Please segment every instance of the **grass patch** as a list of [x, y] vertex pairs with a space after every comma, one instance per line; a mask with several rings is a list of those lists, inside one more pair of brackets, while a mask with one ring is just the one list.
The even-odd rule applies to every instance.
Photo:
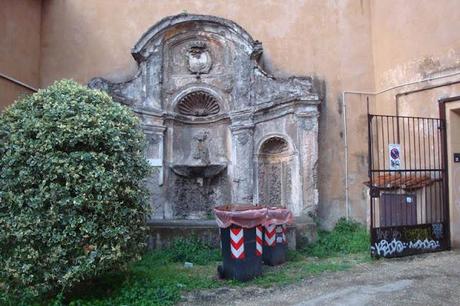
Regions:
[[[172, 305], [179, 301], [182, 291], [213, 288], [220, 286], [216, 273], [217, 264], [220, 259], [220, 251], [212, 248], [197, 238], [190, 239], [177, 239], [169, 248], [159, 251], [150, 252], [140, 261], [131, 266], [128, 273], [118, 274], [118, 276], [126, 276], [121, 282], [111, 283], [116, 277], [111, 276], [105, 277], [98, 281], [99, 290], [93, 290], [92, 296], [76, 292], [66, 298], [71, 306], [108, 305]], [[185, 261], [194, 263], [193, 268], [184, 268]], [[101, 284], [109, 284], [109, 286], [101, 286]], [[78, 296], [85, 296], [79, 299]]]
[[[332, 232], [320, 232], [318, 241], [304, 250], [288, 252], [288, 262], [280, 266], [274, 267], [263, 266], [263, 275], [251, 281], [244, 283], [236, 281], [225, 281], [217, 279], [217, 267], [221, 259], [220, 251], [212, 248], [196, 238], [188, 239], [178, 239], [168, 249], [146, 253], [142, 260], [129, 266], [128, 271], [108, 273], [99, 278], [80, 284], [61, 298], [46, 302], [37, 302], [37, 305], [59, 305], [63, 304], [75, 306], [136, 305], [172, 305], [180, 301], [181, 296], [184, 292], [202, 289], [208, 289], [226, 286], [246, 286], [251, 285], [265, 287], [295, 283], [322, 273], [347, 270], [355, 265], [371, 261], [368, 250], [369, 240], [367, 232], [359, 223], [340, 220]], [[2, 295], [0, 286], [0, 305], [22, 305]], [[184, 268], [185, 261], [194, 263], [192, 268]]]
[[174, 241], [170, 247], [161, 252], [160, 256], [166, 259], [171, 262], [190, 262], [199, 265], [205, 265], [209, 263], [221, 260], [220, 250], [211, 247], [195, 236], [187, 239], [183, 238], [178, 239]]
[[364, 226], [360, 223], [353, 221], [347, 221], [341, 217], [332, 231], [318, 231], [318, 240], [304, 249], [303, 252], [307, 255], [323, 258], [336, 256], [340, 256], [346, 254], [364, 253], [369, 252], [369, 243], [370, 239], [369, 234]]
[[157, 254], [147, 254], [142, 261], [134, 265], [130, 270], [130, 275], [120, 284], [112, 284], [119, 288], [112, 291], [109, 286], [107, 292], [100, 292], [91, 296], [84, 294], [84, 298], [77, 299], [77, 296], [69, 297], [70, 302], [69, 305], [164, 305], [171, 305], [179, 301], [181, 292], [182, 291], [217, 287], [215, 276], [215, 267], [211, 266], [194, 266], [192, 269], [184, 268], [182, 264], [176, 263], [166, 263], [158, 260]]

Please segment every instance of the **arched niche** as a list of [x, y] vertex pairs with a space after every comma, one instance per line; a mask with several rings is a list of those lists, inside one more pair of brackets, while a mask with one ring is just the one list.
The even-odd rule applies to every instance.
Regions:
[[292, 202], [292, 193], [294, 172], [296, 167], [296, 153], [291, 143], [284, 136], [274, 135], [263, 140], [259, 147], [257, 155], [257, 197], [258, 203], [265, 205], [276, 206], [290, 207]]

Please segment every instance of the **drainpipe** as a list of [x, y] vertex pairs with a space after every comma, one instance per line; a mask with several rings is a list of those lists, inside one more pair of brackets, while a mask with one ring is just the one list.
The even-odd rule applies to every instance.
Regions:
[[2, 78], [7, 80], [17, 85], [21, 86], [30, 90], [34, 92], [37, 92], [37, 89], [29, 85], [18, 80], [14, 78], [4, 74], [0, 72], [0, 78]]
[[[409, 82], [390, 87], [380, 91], [375, 92], [365, 91], [357, 91], [351, 90], [342, 92], [342, 101], [344, 132], [344, 147], [345, 161], [344, 165], [345, 175], [345, 215], [347, 220], [349, 220], [349, 192], [348, 175], [349, 171], [348, 160], [348, 146], [347, 123], [347, 109], [346, 94], [369, 95], [376, 96], [389, 91], [403, 87], [416, 84], [422, 83], [454, 76], [460, 75], [460, 71], [456, 72], [444, 75], [432, 77], [416, 81]], [[421, 91], [455, 84], [460, 83], [460, 81], [456, 81], [454, 82], [449, 82], [445, 84], [441, 85], [436, 85], [422, 89], [405, 92], [395, 96], [396, 98], [396, 109], [398, 113], [398, 102], [399, 96]]]

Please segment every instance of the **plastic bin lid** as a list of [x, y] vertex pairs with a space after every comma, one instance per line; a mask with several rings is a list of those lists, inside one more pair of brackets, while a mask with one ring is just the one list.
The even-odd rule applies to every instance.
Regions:
[[214, 208], [217, 223], [220, 228], [226, 228], [233, 224], [245, 228], [252, 228], [256, 226], [265, 224], [267, 213], [267, 208], [262, 206], [257, 205], [245, 204], [230, 204], [226, 205], [218, 206]]
[[289, 209], [282, 207], [268, 207], [267, 210], [267, 215], [266, 224], [273, 224], [277, 225], [286, 224], [292, 224], [293, 218], [292, 213]]
[[245, 228], [251, 228], [260, 225], [266, 225], [273, 224], [277, 225], [286, 224], [292, 224], [292, 213], [289, 209], [281, 207], [268, 207], [259, 205], [243, 204], [229, 204], [227, 205], [218, 206], [214, 208], [217, 223], [220, 228], [226, 228], [233, 224]]

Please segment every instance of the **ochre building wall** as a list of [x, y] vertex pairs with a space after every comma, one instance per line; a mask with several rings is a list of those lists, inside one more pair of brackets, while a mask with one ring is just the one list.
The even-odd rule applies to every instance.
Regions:
[[384, 1], [372, 0], [368, 2], [370, 6], [370, 28], [373, 59], [374, 87], [346, 87], [342, 90], [368, 92], [369, 94], [347, 94], [348, 163], [349, 207], [350, 215], [361, 220], [368, 215], [368, 189], [361, 183], [367, 180], [368, 163], [366, 102], [369, 100], [370, 113], [394, 115], [415, 116], [439, 118], [438, 99], [460, 95], [460, 38], [454, 30], [460, 26], [460, 3], [455, 0], [430, 1], [426, 0], [416, 1], [394, 0]]
[[256, 39], [262, 41], [264, 48], [264, 64], [277, 75], [313, 75], [325, 81], [327, 95], [323, 104], [320, 126], [320, 182], [321, 216], [328, 221], [344, 215], [343, 129], [341, 116], [340, 93], [345, 88], [373, 88], [373, 65], [370, 30], [370, 6], [368, 1], [239, 1], [128, 1], [110, 1], [106, 0], [86, 1], [69, 0], [65, 1], [45, 1], [43, 15], [41, 71], [42, 86], [47, 86], [56, 79], [71, 78], [83, 83], [95, 76], [102, 76], [114, 80], [125, 80], [135, 69], [135, 63], [130, 54], [130, 50], [144, 31], [164, 17], [182, 12], [214, 15], [233, 20], [244, 28]]
[[[392, 113], [396, 111], [395, 100], [395, 94], [409, 93], [398, 98], [399, 102], [400, 114], [416, 116], [438, 116], [438, 99], [458, 94], [460, 86], [450, 85], [453, 81], [460, 79], [459, 75], [445, 78], [440, 77], [460, 72], [460, 36], [455, 31], [460, 25], [460, 3], [455, 0], [430, 1], [428, 0], [414, 1], [394, 0], [388, 1], [371, 1], [372, 51], [374, 55], [374, 68], [376, 91], [402, 84], [423, 79], [438, 78], [435, 80], [401, 87], [378, 96], [377, 103], [379, 112]], [[427, 90], [414, 93], [410, 92], [424, 88]], [[440, 85], [432, 90], [427, 88]]]
[[[37, 0], [24, 0], [18, 1], [0, 0], [0, 73], [8, 76], [35, 87], [40, 85], [39, 77], [40, 43], [41, 13], [41, 1]], [[31, 91], [0, 76], [0, 111], [22, 94], [29, 94]]]
[[[405, 83], [458, 71], [460, 41], [456, 30], [460, 22], [460, 4], [457, 0], [423, 1], [392, 0], [388, 1], [364, 0], [319, 1], [315, 0], [269, 1], [216, 0], [160, 1], [139, 0], [135, 1], [111, 0], [44, 0], [39, 1], [8, 1], [9, 8], [24, 5], [30, 10], [36, 8], [37, 18], [18, 19], [10, 21], [31, 28], [19, 35], [22, 43], [39, 45], [31, 57], [35, 59], [25, 70], [25, 75], [15, 75], [37, 86], [44, 87], [61, 78], [72, 78], [84, 84], [96, 75], [119, 81], [127, 79], [137, 69], [129, 51], [141, 35], [152, 25], [166, 16], [182, 13], [208, 14], [234, 20], [264, 45], [263, 64], [276, 75], [311, 75], [325, 81], [325, 96], [320, 120], [319, 181], [320, 198], [319, 215], [325, 226], [331, 226], [338, 217], [348, 214], [353, 218], [366, 222], [368, 211], [367, 189], [363, 184], [367, 177], [367, 100], [372, 112], [395, 113], [395, 97], [397, 93], [460, 79], [456, 76], [401, 87], [379, 94], [346, 94], [347, 113], [348, 180], [345, 179], [345, 138], [342, 91], [361, 91], [373, 93]], [[421, 111], [437, 117], [437, 98], [455, 94], [460, 89], [455, 84], [400, 97], [400, 112], [415, 115]], [[1, 43], [0, 73], [10, 69], [14, 57], [4, 50], [6, 43]], [[349, 206], [345, 202], [345, 181], [349, 185]], [[12, 101], [9, 97], [1, 93], [0, 101]], [[11, 43], [7, 43], [9, 49], [22, 49]], [[40, 28], [40, 3], [42, 4]], [[10, 5], [14, 2], [27, 3]]]

